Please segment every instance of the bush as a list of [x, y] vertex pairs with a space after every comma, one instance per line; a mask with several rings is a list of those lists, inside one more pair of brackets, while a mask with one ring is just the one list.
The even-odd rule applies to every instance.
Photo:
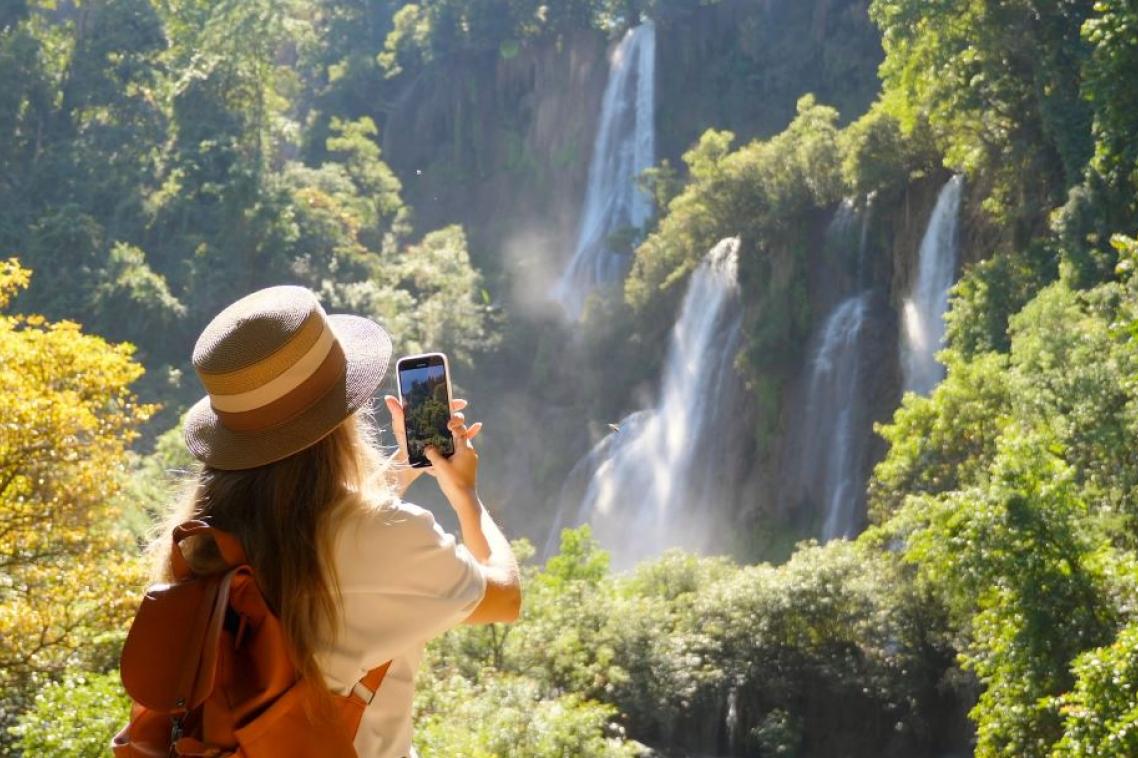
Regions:
[[131, 703], [122, 687], [117, 673], [97, 674], [71, 672], [60, 681], [47, 684], [35, 697], [34, 704], [10, 731], [16, 739], [16, 746], [27, 756], [49, 756], [74, 758], [104, 756], [113, 737], [128, 720]]
[[1054, 751], [1054, 756], [1125, 756], [1138, 755], [1138, 705], [1134, 699], [1138, 688], [1138, 625], [1131, 624], [1120, 633], [1112, 645], [1087, 651], [1076, 660], [1073, 667], [1077, 680], [1073, 691], [1058, 700], [1065, 718], [1065, 735]]
[[[879, 754], [885, 744], [902, 743], [916, 750], [933, 740], [926, 729], [931, 707], [926, 694], [953, 660], [928, 641], [938, 633], [937, 618], [905, 589], [892, 558], [841, 540], [823, 547], [806, 545], [786, 566], [739, 566], [728, 560], [673, 552], [640, 565], [632, 575], [609, 575], [606, 557], [584, 528], [564, 531], [561, 553], [541, 571], [529, 567], [522, 618], [512, 626], [462, 627], [432, 643], [420, 683], [416, 742], [425, 753], [465, 755], [621, 755], [617, 722], [639, 741], [695, 754], [791, 750], [825, 756], [841, 749], [855, 755]], [[561, 732], [571, 727], [583, 742], [567, 742]]]
[[571, 694], [544, 698], [538, 682], [517, 676], [488, 676], [476, 683], [456, 674], [447, 678], [421, 682], [417, 698], [416, 747], [423, 756], [511, 757], [560, 756], [595, 756], [599, 758], [619, 758], [639, 755], [641, 751], [635, 744], [625, 741], [622, 730], [609, 722], [617, 709]]

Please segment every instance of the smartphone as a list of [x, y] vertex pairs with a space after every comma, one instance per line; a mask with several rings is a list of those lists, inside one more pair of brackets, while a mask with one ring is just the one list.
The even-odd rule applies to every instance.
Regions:
[[400, 401], [403, 409], [407, 442], [407, 452], [410, 465], [417, 468], [431, 465], [424, 452], [427, 446], [433, 445], [445, 456], [450, 457], [454, 451], [453, 437], [448, 427], [450, 419], [451, 385], [447, 359], [441, 352], [402, 357], [397, 364], [397, 378]]

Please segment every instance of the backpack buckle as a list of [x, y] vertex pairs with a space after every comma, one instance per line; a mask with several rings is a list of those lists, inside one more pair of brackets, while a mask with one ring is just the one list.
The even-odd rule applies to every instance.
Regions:
[[351, 693], [361, 700], [365, 706], [370, 705], [376, 694], [376, 691], [374, 691], [365, 686], [362, 681], [357, 681], [352, 688]]
[[171, 716], [171, 722], [170, 745], [171, 751], [174, 751], [176, 743], [183, 737], [183, 725], [181, 716]]

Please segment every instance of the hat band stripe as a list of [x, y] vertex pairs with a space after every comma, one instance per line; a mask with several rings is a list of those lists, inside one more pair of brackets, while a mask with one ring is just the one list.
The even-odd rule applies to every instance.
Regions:
[[321, 312], [314, 309], [305, 319], [291, 338], [268, 355], [251, 364], [232, 371], [221, 373], [197, 372], [210, 395], [234, 395], [255, 390], [282, 374], [295, 364], [312, 349], [327, 329], [326, 323]]
[[301, 384], [284, 396], [273, 402], [250, 411], [237, 413], [214, 410], [220, 421], [226, 428], [236, 432], [257, 432], [266, 430], [284, 423], [299, 415], [328, 394], [346, 373], [347, 363], [342, 347], [336, 341], [322, 364]]
[[251, 411], [274, 402], [288, 394], [303, 383], [320, 368], [335, 342], [335, 336], [331, 329], [325, 324], [322, 332], [314, 344], [291, 366], [275, 377], [252, 390], [235, 394], [216, 394], [210, 389], [211, 404], [216, 411], [235, 413]]

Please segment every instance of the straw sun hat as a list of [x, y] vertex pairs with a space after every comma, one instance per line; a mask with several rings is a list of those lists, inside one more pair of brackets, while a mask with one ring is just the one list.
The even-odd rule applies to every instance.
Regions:
[[227, 307], [208, 324], [196, 343], [191, 361], [208, 393], [188, 411], [184, 437], [191, 453], [211, 467], [228, 470], [249, 469], [277, 461], [315, 444], [370, 399], [385, 374], [392, 350], [390, 338], [378, 324], [359, 316], [326, 314], [313, 293], [303, 287], [281, 286], [258, 290]]

